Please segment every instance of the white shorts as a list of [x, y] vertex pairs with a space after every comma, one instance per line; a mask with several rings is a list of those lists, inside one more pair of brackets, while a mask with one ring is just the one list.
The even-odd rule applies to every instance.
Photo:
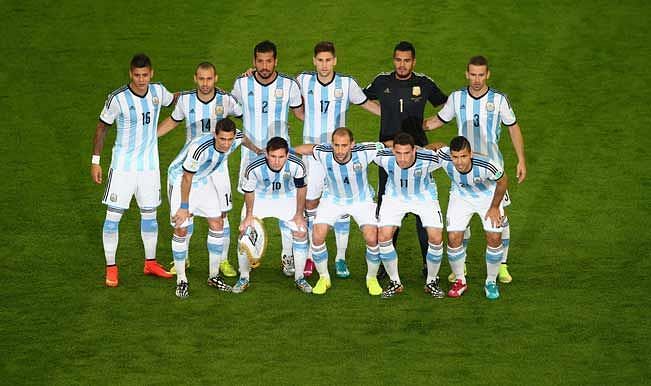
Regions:
[[218, 168], [216, 171], [211, 174], [209, 178], [216, 188], [219, 193], [220, 206], [223, 212], [229, 212], [232, 208], [232, 199], [231, 184], [229, 172], [228, 167], [228, 160], [226, 159]]
[[326, 224], [332, 227], [338, 219], [345, 215], [350, 215], [360, 227], [366, 225], [377, 226], [376, 211], [376, 203], [371, 201], [357, 202], [350, 204], [337, 204], [328, 198], [324, 198], [320, 202], [317, 208], [317, 213], [313, 224]]
[[[219, 218], [222, 214], [222, 209], [220, 205], [219, 194], [218, 190], [209, 178], [205, 183], [193, 185], [190, 191], [189, 202], [188, 201], [190, 215], [207, 218]], [[170, 204], [170, 224], [174, 227], [176, 226], [172, 219], [180, 207], [181, 199], [181, 182], [173, 185], [168, 185], [168, 197]], [[179, 227], [186, 227], [191, 223], [189, 218]]]
[[110, 167], [107, 178], [107, 184], [102, 202], [109, 206], [128, 210], [131, 199], [135, 194], [136, 202], [140, 208], [157, 208], [161, 203], [160, 171], [158, 169], [150, 171], [118, 171]]
[[511, 197], [508, 190], [507, 190], [502, 200], [502, 208], [504, 208], [508, 207], [511, 203]]
[[241, 147], [241, 154], [240, 167], [238, 177], [237, 189], [239, 193], [244, 194], [244, 193], [241, 187], [244, 180], [244, 174], [248, 165], [252, 160], [256, 158], [256, 155], [248, 149]]
[[[253, 208], [253, 216], [262, 219], [270, 217], [285, 221], [289, 221], [293, 219], [296, 213], [296, 197], [285, 197], [273, 199], [259, 197], [255, 197]], [[245, 214], [245, 204], [242, 207], [242, 213], [241, 217], [243, 218]]]
[[307, 191], [306, 200], [316, 200], [320, 198], [324, 189], [325, 185], [325, 171], [321, 163], [315, 159], [311, 156], [304, 156], [303, 159], [307, 169], [307, 173], [308, 177], [307, 182]]
[[404, 216], [408, 213], [412, 213], [420, 217], [423, 227], [430, 228], [428, 227], [443, 229], [443, 223], [442, 215], [438, 200], [413, 200], [409, 201], [398, 198], [390, 197], [385, 194], [380, 208], [378, 221], [380, 226], [395, 226], [400, 227]]
[[[463, 198], [456, 194], [451, 193], [447, 211], [447, 228], [448, 232], [464, 232], [471, 218], [475, 213], [479, 215], [483, 224], [485, 232], [502, 232], [502, 227], [493, 227], [490, 220], [485, 218], [487, 212], [490, 207], [493, 195], [475, 199], [469, 199]], [[500, 207], [500, 212], [503, 216], [504, 211], [501, 204]]]

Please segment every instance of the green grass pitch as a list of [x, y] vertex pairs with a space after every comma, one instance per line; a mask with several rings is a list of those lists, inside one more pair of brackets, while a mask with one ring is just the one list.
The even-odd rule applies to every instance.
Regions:
[[[649, 309], [650, 233], [649, 120], [650, 6], [644, 1], [545, 2], [497, 0], [492, 2], [438, 1], [228, 2], [24, 1], [5, 0], [0, 3], [3, 18], [0, 69], [1, 150], [2, 154], [0, 273], [0, 382], [4, 384], [435, 384], [645, 384], [651, 379]], [[392, 47], [400, 40], [411, 40], [417, 48], [417, 71], [430, 75], [446, 93], [464, 84], [463, 67], [470, 56], [481, 53], [491, 60], [491, 85], [508, 93], [525, 136], [529, 176], [523, 185], [512, 184], [510, 269], [515, 281], [501, 287], [502, 299], [491, 303], [482, 296], [484, 240], [476, 218], [469, 253], [469, 290], [462, 299], [431, 300], [423, 292], [412, 218], [404, 226], [398, 250], [406, 293], [387, 302], [365, 294], [363, 245], [358, 231], [352, 231], [348, 256], [353, 278], [333, 281], [333, 288], [323, 297], [301, 295], [279, 271], [279, 239], [274, 239], [249, 291], [239, 296], [218, 293], [204, 284], [207, 274], [206, 225], [199, 220], [191, 248], [191, 297], [185, 302], [174, 298], [172, 281], [142, 276], [142, 249], [135, 203], [120, 224], [120, 288], [105, 289], [101, 230], [105, 209], [100, 202], [104, 187], [92, 184], [89, 174], [92, 136], [105, 95], [127, 81], [128, 60], [140, 50], [152, 56], [156, 79], [174, 91], [191, 88], [195, 64], [206, 59], [217, 65], [220, 86], [230, 91], [235, 77], [250, 65], [252, 47], [263, 38], [275, 41], [279, 48], [279, 70], [289, 74], [312, 69], [312, 49], [317, 40], [333, 40], [337, 46], [338, 70], [353, 75], [365, 86], [378, 72], [391, 70]], [[349, 121], [359, 140], [375, 140], [380, 120], [353, 106]], [[171, 261], [167, 200], [159, 209], [159, 261]], [[161, 170], [165, 170], [183, 142], [181, 129], [160, 140]], [[501, 145], [511, 177], [515, 171], [515, 156], [506, 132]], [[446, 141], [455, 134], [454, 124], [430, 134], [430, 140]], [[449, 182], [439, 172], [436, 177], [444, 209]], [[109, 133], [101, 160], [107, 171], [114, 132]], [[292, 118], [292, 136], [297, 144], [302, 125]], [[237, 195], [231, 221], [235, 227], [242, 197]], [[440, 274], [450, 272], [445, 258]]]

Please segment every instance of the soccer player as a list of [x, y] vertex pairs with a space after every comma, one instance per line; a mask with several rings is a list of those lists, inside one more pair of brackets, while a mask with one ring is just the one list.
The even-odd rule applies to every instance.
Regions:
[[[298, 119], [303, 120], [304, 114], [304, 108], [299, 87], [296, 81], [292, 78], [276, 71], [277, 59], [277, 50], [275, 44], [266, 40], [256, 44], [253, 53], [253, 63], [255, 70], [251, 76], [244, 75], [236, 79], [232, 92], [233, 96], [241, 103], [243, 110], [243, 118], [244, 132], [257, 147], [265, 147], [270, 138], [277, 136], [283, 138], [289, 143], [288, 122], [288, 113], [290, 108]], [[292, 235], [288, 226], [281, 220], [280, 225], [282, 237], [282, 271], [287, 276], [292, 276], [294, 271], [292, 252]], [[243, 149], [241, 158], [239, 182], [243, 184], [245, 170], [251, 161], [255, 158], [255, 154]]]
[[440, 167], [439, 158], [435, 152], [425, 149], [416, 149], [414, 138], [408, 133], [398, 133], [393, 140], [393, 148], [380, 151], [377, 162], [386, 172], [388, 177], [385, 195], [379, 214], [378, 242], [380, 247], [380, 258], [390, 278], [390, 283], [382, 294], [382, 298], [389, 298], [401, 293], [403, 289], [398, 272], [397, 253], [393, 244], [393, 235], [407, 213], [413, 213], [420, 218], [428, 236], [428, 251], [426, 256], [427, 274], [424, 290], [435, 298], [443, 298], [445, 293], [441, 290], [438, 275], [443, 253], [442, 229], [443, 221], [438, 199], [436, 184], [431, 173]]
[[[443, 105], [447, 98], [431, 78], [423, 74], [414, 72], [416, 61], [415, 47], [410, 42], [402, 41], [395, 46], [393, 53], [393, 59], [394, 71], [387, 73], [381, 73], [363, 90], [370, 100], [379, 100], [382, 112], [379, 140], [388, 144], [399, 131], [411, 134], [414, 138], [417, 146], [424, 146], [429, 142], [422, 127], [425, 106], [428, 102], [434, 106]], [[416, 224], [422, 257], [423, 265], [423, 275], [426, 271], [426, 258], [429, 247], [427, 233], [422, 225], [421, 219], [416, 215]], [[385, 190], [387, 175], [384, 169], [380, 167], [379, 172], [378, 195], [378, 209], [380, 208]], [[398, 238], [399, 228], [394, 234], [394, 245]]]
[[[456, 118], [458, 130], [458, 135], [464, 136], [469, 140], [475, 154], [482, 154], [496, 161], [503, 168], [503, 157], [498, 146], [501, 135], [501, 125], [508, 127], [512, 143], [518, 159], [516, 174], [519, 183], [523, 182], [526, 177], [526, 166], [523, 135], [507, 96], [499, 91], [489, 87], [486, 81], [491, 77], [487, 59], [482, 56], [475, 56], [469, 60], [465, 75], [468, 82], [468, 86], [453, 92], [437, 115], [427, 119], [424, 123], [425, 130], [433, 130]], [[510, 226], [506, 215], [502, 227], [502, 241], [504, 245], [504, 252], [500, 268], [499, 279], [501, 283], [510, 283], [513, 279], [508, 270], [507, 260], [510, 241]], [[506, 193], [504, 206], [508, 206], [510, 202], [510, 194]], [[468, 228], [465, 243], [470, 236]], [[449, 280], [456, 280], [451, 273]]]
[[225, 186], [214, 184], [212, 177], [214, 173], [233, 151], [241, 144], [256, 152], [261, 151], [248, 140], [229, 118], [223, 118], [216, 122], [213, 133], [197, 137], [189, 142], [171, 164], [168, 170], [168, 190], [171, 222], [174, 229], [172, 241], [172, 250], [177, 277], [176, 296], [183, 299], [189, 295], [188, 281], [185, 270], [188, 245], [185, 239], [193, 216], [206, 217], [209, 227], [207, 242], [207, 248], [209, 252], [209, 272], [208, 285], [227, 292], [231, 291], [231, 287], [225, 283], [219, 274], [219, 268], [224, 242], [222, 209], [223, 202], [220, 198]]
[[[346, 114], [350, 103], [355, 104], [376, 115], [380, 116], [380, 106], [367, 98], [354, 78], [334, 71], [337, 60], [335, 53], [335, 45], [331, 42], [323, 41], [315, 44], [313, 61], [316, 71], [302, 72], [297, 78], [305, 105], [305, 116], [303, 130], [303, 144], [323, 144], [330, 143], [333, 131], [337, 128], [346, 126]], [[309, 234], [311, 234], [319, 200], [322, 194], [324, 185], [324, 172], [319, 163], [312, 157], [304, 157], [309, 179], [306, 202], [306, 210]], [[335, 260], [336, 276], [342, 278], [346, 278], [350, 276], [345, 258], [350, 228], [350, 216], [346, 215], [335, 222], [334, 228], [337, 251]], [[311, 267], [312, 261], [308, 258], [306, 274], [311, 273]]]
[[[255, 217], [261, 219], [272, 217], [285, 222], [292, 228], [294, 259], [294, 266], [303, 267], [306, 261], [308, 247], [306, 223], [304, 217], [306, 190], [306, 169], [300, 158], [293, 154], [289, 154], [289, 146], [287, 141], [280, 137], [272, 137], [266, 145], [266, 154], [251, 161], [246, 168], [243, 181], [241, 187], [244, 192], [244, 199], [243, 218], [239, 228], [241, 233], [245, 232]], [[239, 253], [239, 265], [240, 277], [233, 288], [233, 293], [242, 293], [250, 286], [250, 267], [248, 259], [244, 254]], [[295, 284], [298, 289], [305, 293], [312, 293], [312, 286], [304, 279], [303, 269], [295, 269], [294, 274]]]
[[[214, 133], [217, 121], [229, 116], [241, 117], [242, 113], [241, 106], [233, 96], [214, 86], [218, 78], [214, 65], [204, 61], [197, 66], [194, 76], [194, 81], [198, 87], [194, 90], [181, 93], [172, 115], [163, 121], [158, 128], [158, 137], [162, 136], [174, 129], [181, 121], [185, 121], [186, 131], [185, 147], [191, 140], [199, 136]], [[230, 227], [228, 219], [228, 213], [232, 208], [231, 184], [228, 169], [228, 160], [226, 159], [210, 177], [210, 182], [220, 189], [220, 206], [223, 210], [222, 216], [223, 220], [224, 246], [218, 269], [227, 277], [234, 277], [237, 273], [227, 260], [230, 242]], [[192, 221], [187, 228], [186, 242], [189, 246], [194, 227]], [[175, 269], [173, 266], [170, 272], [175, 273]], [[186, 258], [187, 265], [190, 259]]]
[[487, 299], [499, 299], [499, 292], [496, 281], [504, 251], [501, 227], [503, 223], [504, 212], [502, 206], [502, 201], [507, 190], [507, 177], [499, 163], [480, 155], [474, 154], [470, 143], [465, 136], [457, 136], [451, 140], [449, 147], [442, 147], [437, 152], [442, 167], [451, 180], [451, 189], [447, 212], [448, 247], [447, 252], [451, 268], [455, 276], [455, 281], [448, 293], [448, 297], [459, 297], [466, 291], [467, 286], [464, 268], [466, 253], [463, 243], [464, 232], [472, 216], [476, 213], [481, 217], [487, 240], [485, 256], [487, 273], [484, 289]]
[[156, 252], [158, 229], [156, 211], [161, 202], [158, 145], [156, 133], [158, 120], [161, 108], [171, 106], [175, 97], [161, 83], [150, 83], [154, 73], [149, 56], [138, 54], [131, 59], [129, 72], [130, 83], [110, 93], [100, 114], [94, 138], [94, 144], [91, 168], [91, 176], [94, 183], [101, 184], [103, 180], [100, 158], [108, 128], [117, 120], [116, 137], [105, 191], [102, 202], [108, 206], [103, 229], [103, 242], [106, 264], [106, 285], [110, 287], [118, 287], [118, 269], [115, 258], [118, 242], [118, 233], [119, 223], [123, 214], [129, 207], [130, 202], [134, 194], [141, 213], [141, 237], [144, 245], [145, 257], [144, 274], [167, 278], [173, 277], [156, 261]]
[[311, 155], [322, 165], [327, 180], [325, 189], [315, 218], [312, 239], [312, 256], [320, 277], [313, 290], [313, 294], [324, 294], [332, 286], [328, 270], [328, 255], [325, 240], [328, 231], [342, 215], [351, 215], [360, 227], [366, 243], [366, 253], [367, 269], [366, 284], [370, 295], [380, 295], [382, 291], [376, 276], [380, 264], [379, 249], [377, 242], [376, 206], [373, 200], [374, 192], [368, 183], [367, 172], [368, 165], [376, 159], [379, 151], [385, 147], [382, 143], [355, 144], [352, 131], [344, 126], [335, 130], [332, 135], [332, 144], [302, 145], [295, 147], [298, 154]]

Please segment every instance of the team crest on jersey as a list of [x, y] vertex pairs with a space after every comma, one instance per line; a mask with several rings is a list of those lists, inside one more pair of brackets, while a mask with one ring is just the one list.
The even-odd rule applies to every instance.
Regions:
[[199, 162], [197, 160], [193, 159], [191, 161], [191, 167], [194, 171], [195, 170], [198, 168], [199, 164]]
[[288, 180], [290, 177], [290, 173], [288, 172], [284, 172], [282, 176], [284, 178], [282, 179]]
[[417, 177], [423, 176], [422, 175], [422, 170], [420, 169], [416, 169], [414, 172], [414, 176]]
[[116, 202], [118, 197], [116, 193], [112, 193], [109, 198], [111, 202]]
[[343, 90], [339, 88], [337, 88], [336, 90], [335, 88], [334, 94], [335, 98], [340, 99], [343, 97]]
[[223, 115], [224, 113], [224, 107], [221, 105], [216, 105], [215, 108], [215, 114], [218, 115]]
[[263, 181], [263, 182], [265, 186], [269, 186], [271, 183], [271, 181], [267, 178], [266, 177]]
[[487, 103], [486, 104], [486, 109], [489, 113], [490, 112], [494, 111], [495, 107], [495, 105], [493, 103], [489, 102]]
[[275, 97], [278, 98], [282, 98], [283, 96], [283, 89], [278, 88], [276, 89], [275, 90]]
[[412, 89], [412, 95], [416, 97], [420, 96], [421, 94], [421, 90], [420, 86], [413, 86]]
[[481, 178], [479, 177], [475, 177], [473, 180], [475, 184], [479, 184], [481, 182]]
[[362, 166], [361, 163], [355, 162], [353, 165], [353, 170], [357, 172], [361, 171], [362, 170]]
[[152, 102], [155, 106], [159, 104], [159, 98], [157, 97], [153, 97], [152, 100]]

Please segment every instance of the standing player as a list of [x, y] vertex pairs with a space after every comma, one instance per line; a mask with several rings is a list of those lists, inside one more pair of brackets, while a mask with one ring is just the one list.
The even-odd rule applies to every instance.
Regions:
[[189, 295], [188, 281], [185, 271], [188, 245], [185, 239], [193, 216], [206, 217], [209, 227], [207, 242], [207, 248], [209, 252], [209, 272], [208, 285], [227, 292], [232, 289], [223, 280], [219, 274], [219, 268], [224, 242], [222, 208], [224, 201], [219, 197], [224, 194], [224, 185], [215, 185], [212, 176], [229, 155], [242, 144], [255, 152], [259, 151], [235, 126], [229, 118], [223, 118], [216, 122], [213, 133], [197, 137], [187, 144], [171, 164], [168, 170], [168, 191], [170, 203], [171, 222], [174, 229], [172, 241], [172, 249], [177, 277], [176, 297], [184, 298]]
[[[389, 73], [381, 73], [363, 90], [368, 98], [374, 100], [379, 100], [382, 112], [381, 119], [380, 141], [387, 143], [400, 131], [411, 134], [417, 146], [424, 146], [429, 142], [422, 128], [424, 111], [427, 102], [434, 106], [438, 106], [444, 104], [447, 98], [429, 76], [413, 72], [416, 62], [415, 48], [411, 43], [403, 41], [395, 46], [393, 54], [394, 71]], [[428, 248], [427, 234], [422, 225], [421, 219], [416, 215], [416, 225], [423, 262], [423, 273], [425, 274], [426, 259]], [[387, 175], [384, 169], [380, 168], [379, 173], [378, 202], [378, 210], [381, 206], [387, 179]], [[396, 230], [394, 237], [394, 245], [399, 235]]]
[[[303, 143], [308, 144], [330, 144], [333, 131], [337, 128], [346, 126], [346, 114], [350, 103], [355, 104], [376, 115], [380, 115], [380, 106], [376, 103], [369, 101], [354, 78], [335, 72], [334, 68], [337, 62], [334, 43], [325, 41], [315, 44], [313, 62], [317, 70], [298, 74], [297, 78], [305, 105], [305, 117], [303, 131]], [[305, 157], [309, 178], [306, 202], [306, 210], [308, 226], [308, 232], [312, 231], [313, 222], [324, 186], [324, 172], [319, 163], [312, 157]], [[335, 222], [334, 229], [337, 248], [335, 263], [337, 277], [346, 278], [350, 275], [345, 258], [350, 228], [350, 216], [346, 215]], [[307, 267], [313, 262], [308, 260]], [[306, 274], [312, 270], [306, 268]]]
[[428, 238], [428, 249], [426, 257], [427, 273], [424, 290], [435, 298], [443, 298], [445, 293], [441, 290], [438, 275], [443, 253], [442, 229], [443, 221], [438, 199], [436, 184], [431, 173], [440, 167], [439, 158], [434, 152], [426, 149], [416, 149], [413, 137], [406, 133], [398, 133], [393, 140], [393, 149], [380, 151], [377, 162], [388, 174], [385, 197], [379, 213], [378, 241], [380, 246], [380, 257], [391, 280], [388, 286], [382, 293], [382, 298], [388, 298], [404, 291], [398, 274], [397, 253], [393, 244], [393, 236], [397, 228], [401, 226], [403, 217], [409, 212], [417, 215], [426, 229]]
[[[241, 104], [243, 109], [243, 118], [244, 132], [257, 147], [265, 147], [270, 138], [278, 136], [289, 142], [288, 123], [288, 113], [290, 108], [298, 119], [303, 120], [304, 110], [299, 87], [294, 79], [276, 71], [277, 59], [277, 50], [275, 44], [266, 40], [257, 44], [254, 49], [253, 63], [255, 70], [251, 76], [244, 75], [235, 80], [232, 93]], [[291, 232], [284, 222], [280, 221], [282, 240], [282, 268], [285, 276], [292, 276], [294, 271], [292, 252], [292, 239]], [[243, 148], [240, 167], [240, 185], [244, 180], [244, 175], [247, 165], [255, 158], [255, 154]]]
[[[234, 97], [222, 90], [215, 87], [218, 77], [214, 65], [204, 61], [197, 66], [194, 77], [197, 88], [191, 91], [181, 93], [172, 115], [163, 121], [158, 129], [158, 137], [162, 136], [175, 128], [180, 122], [185, 120], [186, 134], [185, 146], [193, 139], [199, 136], [214, 133], [217, 121], [230, 116], [241, 117], [242, 113], [241, 107]], [[232, 208], [231, 184], [228, 169], [227, 158], [210, 177], [211, 183], [223, 190], [219, 196], [220, 206], [223, 210], [222, 216], [223, 220], [224, 245], [222, 255], [220, 259], [219, 268], [226, 277], [234, 277], [237, 273], [227, 260], [230, 241], [230, 228], [228, 218], [228, 213]], [[187, 228], [186, 242], [189, 246], [194, 227], [192, 221]], [[186, 265], [190, 261], [186, 259]], [[176, 272], [173, 266], [172, 271]]]
[[[268, 142], [266, 148], [266, 154], [251, 161], [246, 168], [243, 181], [241, 187], [244, 192], [245, 207], [243, 208], [244, 216], [239, 228], [242, 234], [251, 224], [254, 217], [262, 219], [269, 217], [273, 217], [289, 223], [292, 228], [294, 259], [294, 266], [299, 267], [304, 267], [307, 256], [308, 246], [306, 224], [304, 217], [306, 189], [306, 170], [302, 161], [295, 155], [289, 153], [289, 146], [287, 141], [280, 137], [273, 137]], [[250, 269], [249, 260], [244, 254], [239, 253], [239, 265], [240, 277], [233, 288], [233, 293], [242, 293], [249, 287], [250, 279]], [[312, 288], [304, 277], [303, 270], [295, 269], [294, 274], [296, 288], [305, 293], [312, 293]]]
[[[490, 76], [487, 59], [482, 56], [475, 56], [469, 60], [465, 76], [468, 81], [468, 86], [453, 92], [448, 99], [442, 110], [435, 116], [427, 119], [424, 126], [427, 130], [433, 130], [456, 118], [459, 135], [466, 137], [469, 141], [475, 153], [484, 155], [497, 162], [503, 168], [503, 157], [498, 146], [501, 134], [501, 125], [507, 126], [518, 160], [516, 175], [520, 184], [526, 177], [526, 166], [523, 136], [507, 97], [499, 91], [488, 87], [487, 82]], [[502, 227], [502, 241], [504, 245], [504, 251], [498, 279], [503, 283], [509, 283], [513, 280], [508, 270], [507, 261], [510, 238], [510, 228], [508, 220], [505, 215]], [[510, 202], [510, 196], [506, 193], [504, 206], [508, 206]], [[468, 228], [465, 243], [470, 236]], [[455, 279], [451, 273], [450, 280]]]
[[156, 131], [161, 106], [169, 107], [175, 98], [161, 83], [150, 83], [154, 73], [149, 57], [143, 54], [137, 54], [131, 60], [129, 74], [131, 83], [116, 90], [109, 95], [99, 118], [95, 134], [91, 170], [91, 177], [96, 184], [102, 184], [102, 169], [100, 165], [100, 157], [108, 128], [117, 120], [117, 131], [106, 188], [102, 202], [108, 206], [103, 229], [103, 242], [106, 264], [106, 285], [110, 287], [118, 287], [118, 270], [115, 259], [118, 242], [118, 233], [119, 221], [128, 207], [134, 194], [141, 213], [141, 236], [144, 245], [145, 257], [144, 274], [167, 278], [173, 277], [156, 262], [156, 251], [158, 231], [156, 216], [156, 209], [160, 204], [160, 177], [158, 147]]
[[366, 243], [366, 253], [367, 269], [366, 284], [370, 295], [380, 295], [382, 291], [376, 276], [380, 265], [379, 248], [377, 244], [377, 235], [376, 206], [373, 200], [374, 192], [368, 183], [367, 172], [368, 165], [375, 160], [380, 150], [384, 148], [383, 143], [374, 143], [355, 145], [353, 134], [348, 128], [340, 127], [332, 133], [332, 144], [308, 145], [301, 145], [296, 148], [296, 152], [307, 155], [312, 154], [325, 171], [326, 185], [314, 223], [312, 239], [312, 255], [320, 277], [312, 292], [316, 294], [325, 294], [331, 283], [328, 268], [328, 256], [325, 240], [328, 231], [342, 215], [351, 215], [360, 227]]
[[507, 177], [498, 163], [484, 156], [473, 154], [470, 142], [463, 136], [457, 136], [450, 141], [450, 146], [441, 148], [437, 152], [441, 165], [451, 180], [451, 189], [447, 212], [448, 250], [448, 257], [452, 271], [455, 275], [455, 281], [447, 295], [451, 297], [460, 297], [467, 288], [464, 268], [466, 253], [463, 244], [463, 234], [471, 218], [476, 213], [481, 217], [487, 240], [485, 256], [487, 268], [487, 276], [484, 287], [486, 298], [491, 299], [499, 299], [499, 292], [496, 281], [504, 249], [501, 237], [502, 233], [501, 226], [503, 222], [504, 212], [502, 206], [502, 201], [507, 190]]

